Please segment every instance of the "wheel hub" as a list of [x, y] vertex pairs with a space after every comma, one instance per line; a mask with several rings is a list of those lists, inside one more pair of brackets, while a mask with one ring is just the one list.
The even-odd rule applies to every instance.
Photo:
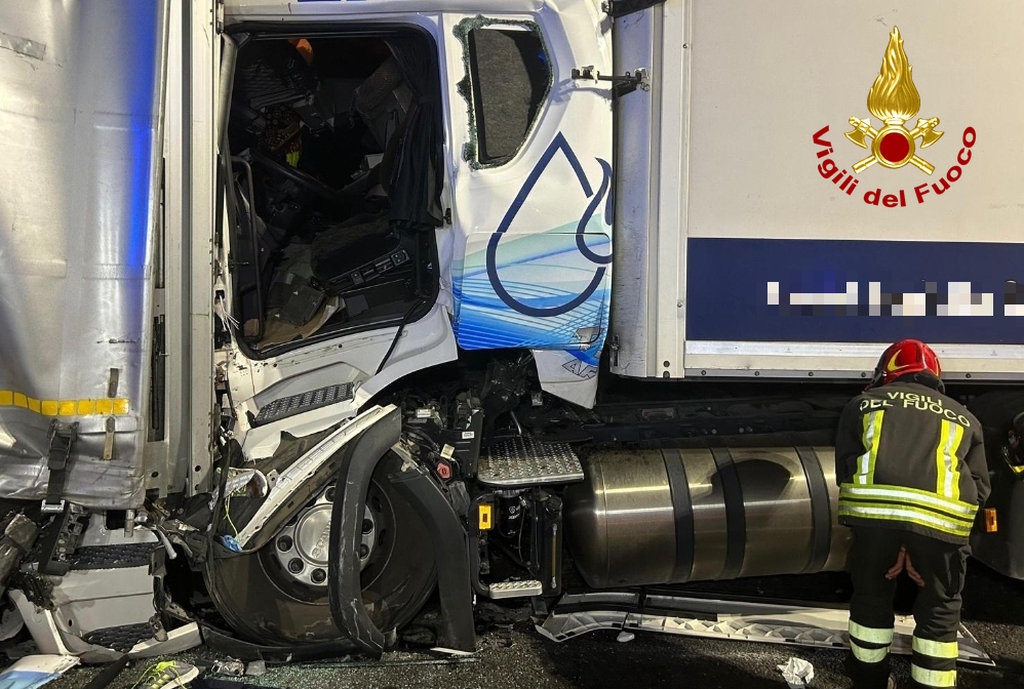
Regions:
[[[315, 587], [327, 587], [329, 560], [329, 549], [334, 489], [333, 485], [327, 488], [291, 522], [280, 530], [273, 545], [274, 554], [286, 576], [303, 585]], [[375, 547], [377, 524], [372, 512], [367, 505], [364, 515], [357, 555], [360, 563], [360, 570], [364, 569], [371, 558]]]

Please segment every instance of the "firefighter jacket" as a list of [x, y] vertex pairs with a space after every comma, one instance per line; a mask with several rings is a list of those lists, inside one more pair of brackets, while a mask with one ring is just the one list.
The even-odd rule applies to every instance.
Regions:
[[880, 526], [908, 530], [948, 542], [967, 544], [978, 508], [988, 496], [990, 488], [981, 424], [976, 417], [957, 401], [920, 382], [897, 381], [868, 390], [852, 400], [841, 414], [836, 443], [837, 482], [840, 486], [839, 522], [846, 525]]

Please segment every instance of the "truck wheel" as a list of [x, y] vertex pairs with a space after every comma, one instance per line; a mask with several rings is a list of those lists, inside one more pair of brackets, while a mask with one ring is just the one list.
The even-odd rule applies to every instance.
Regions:
[[976, 526], [972, 534], [971, 543], [974, 558], [1003, 575], [1024, 580], [1024, 486], [1011, 470], [1001, 454], [1008, 443], [1007, 435], [1014, 417], [1024, 409], [1024, 392], [1016, 388], [991, 392], [980, 395], [969, 403], [968, 407], [982, 423], [992, 491], [984, 507], [996, 509], [999, 530], [991, 534]]
[[[262, 644], [288, 645], [336, 640], [345, 636], [334, 625], [329, 607], [327, 583], [329, 530], [335, 486], [331, 483], [268, 543], [256, 553], [221, 559], [212, 558], [204, 567], [204, 577], [213, 600], [222, 616], [240, 635]], [[430, 536], [416, 513], [398, 494], [387, 478], [402, 462], [390, 451], [379, 463], [368, 491], [359, 554], [364, 605], [377, 627], [383, 631], [400, 627], [410, 622], [432, 592], [437, 579]]]

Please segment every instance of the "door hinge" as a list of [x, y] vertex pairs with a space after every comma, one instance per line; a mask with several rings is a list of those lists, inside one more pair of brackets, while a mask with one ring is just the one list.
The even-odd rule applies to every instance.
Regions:
[[619, 98], [639, 89], [645, 91], [649, 91], [651, 87], [647, 72], [644, 68], [638, 68], [632, 72], [628, 72], [623, 76], [608, 76], [602, 75], [591, 65], [572, 69], [571, 76], [574, 80], [610, 81], [612, 85], [613, 98]]
[[658, 4], [663, 4], [666, 0], [606, 0], [602, 5], [602, 10], [609, 16], [613, 18], [618, 18], [630, 14], [642, 11]]

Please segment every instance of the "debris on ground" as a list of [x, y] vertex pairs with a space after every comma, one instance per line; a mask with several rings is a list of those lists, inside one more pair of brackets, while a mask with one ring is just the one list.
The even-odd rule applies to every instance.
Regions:
[[214, 662], [211, 670], [211, 674], [225, 676], [240, 677], [246, 674], [246, 665], [240, 660], [230, 658], [225, 660], [218, 660]]
[[245, 671], [245, 676], [261, 676], [267, 673], [267, 669], [266, 662], [263, 660], [250, 661], [246, 666]]
[[7, 689], [35, 689], [57, 678], [66, 671], [79, 663], [78, 657], [66, 655], [30, 655], [19, 659], [0, 673], [0, 687]]
[[778, 669], [782, 672], [783, 677], [791, 689], [797, 689], [808, 686], [811, 681], [814, 677], [814, 668], [812, 664], [805, 660], [794, 657], [790, 657], [787, 663], [778, 665]]
[[176, 660], [169, 660], [155, 663], [147, 669], [133, 686], [133, 689], [176, 689], [180, 687], [185, 687], [198, 677], [199, 671], [197, 667], [189, 663]]

